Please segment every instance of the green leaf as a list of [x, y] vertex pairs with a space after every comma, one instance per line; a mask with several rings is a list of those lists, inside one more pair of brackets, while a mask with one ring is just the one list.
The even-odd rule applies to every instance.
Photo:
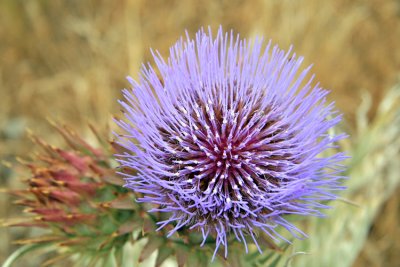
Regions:
[[181, 247], [182, 246], [177, 246], [175, 254], [176, 254], [176, 259], [178, 266], [179, 267], [184, 267], [188, 260], [188, 256], [189, 254], [188, 250]]
[[280, 262], [282, 258], [282, 255], [278, 255], [275, 259], [274, 261], [273, 261], [269, 264], [267, 265], [270, 267], [278, 267], [278, 265]]
[[49, 259], [44, 262], [43, 262], [41, 266], [44, 267], [52, 266], [57, 262], [67, 259], [69, 257], [71, 257], [72, 253], [64, 253], [60, 255], [58, 255]]
[[287, 250], [290, 246], [290, 245], [291, 244], [287, 243], [280, 247], [276, 247], [280, 250], [279, 251], [275, 250], [267, 250], [260, 254], [256, 251], [250, 255], [252, 256], [250, 257], [246, 256], [245, 258], [247, 261], [252, 263], [252, 266], [279, 266], [278, 263], [280, 264], [281, 263], [281, 259], [287, 258], [286, 254]]
[[3, 267], [11, 267], [13, 263], [25, 254], [38, 249], [46, 246], [50, 244], [47, 243], [43, 243], [39, 244], [28, 244], [21, 247], [14, 251], [5, 261], [2, 266]]
[[122, 248], [115, 248], [113, 253], [114, 255], [115, 262], [117, 263], [117, 266], [122, 266], [123, 257], [123, 253]]
[[173, 250], [170, 248], [166, 247], [162, 247], [158, 250], [158, 254], [156, 260], [155, 267], [160, 267], [163, 262], [173, 253]]
[[284, 267], [290, 267], [291, 265], [291, 263], [294, 257], [301, 255], [309, 255], [308, 253], [304, 252], [296, 252], [294, 253], [287, 258], [289, 259], [287, 259], [285, 264]]
[[141, 262], [148, 258], [153, 252], [160, 248], [164, 241], [162, 239], [158, 238], [149, 238], [148, 242], [146, 244], [141, 252], [139, 259], [139, 262]]

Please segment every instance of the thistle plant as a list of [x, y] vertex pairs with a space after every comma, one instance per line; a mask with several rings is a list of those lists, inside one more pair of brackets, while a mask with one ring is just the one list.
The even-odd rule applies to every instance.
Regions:
[[68, 128], [55, 125], [55, 129], [62, 135], [69, 145], [67, 149], [56, 148], [34, 135], [33, 140], [42, 147], [43, 152], [30, 161], [22, 161], [32, 172], [25, 189], [11, 191], [29, 215], [19, 220], [7, 221], [8, 226], [41, 227], [46, 229], [38, 237], [17, 241], [25, 246], [15, 252], [4, 264], [8, 267], [22, 254], [43, 249], [47, 255], [44, 265], [52, 265], [67, 259], [79, 266], [136, 266], [156, 253], [152, 266], [160, 266], [173, 256], [178, 266], [206, 266], [212, 261], [229, 266], [276, 266], [286, 252], [291, 239], [307, 237], [290, 219], [310, 216], [323, 217], [322, 209], [329, 207], [327, 202], [336, 198], [335, 191], [344, 189], [341, 185], [344, 155], [335, 144], [346, 136], [330, 130], [342, 120], [333, 103], [326, 102], [327, 91], [313, 84], [313, 76], [308, 78], [310, 67], [301, 70], [303, 58], [281, 50], [270, 42], [265, 45], [261, 38], [249, 43], [230, 33], [224, 33], [220, 27], [216, 37], [201, 29], [194, 39], [179, 40], [171, 49], [169, 58], [165, 60], [158, 52], [153, 52], [156, 67], [143, 66], [138, 81], [128, 78], [133, 88], [123, 90], [125, 100], [120, 102], [124, 111], [124, 118], [115, 120], [124, 133], [115, 134], [116, 142], [108, 142], [107, 137], [96, 132], [100, 146], [95, 148]]
[[341, 190], [342, 168], [340, 163], [345, 157], [342, 152], [321, 154], [327, 151], [346, 135], [327, 133], [342, 119], [331, 103], [326, 103], [327, 91], [312, 85], [313, 78], [306, 78], [310, 68], [300, 69], [303, 57], [298, 57], [290, 51], [286, 53], [270, 43], [265, 46], [261, 39], [251, 43], [229, 33], [224, 33], [220, 27], [215, 39], [210, 31], [199, 30], [194, 40], [189, 37], [180, 40], [171, 48], [169, 57], [166, 61], [159, 53], [153, 52], [156, 69], [149, 65], [143, 67], [138, 81], [128, 78], [133, 87], [124, 91], [125, 100], [120, 102], [125, 112], [125, 119], [117, 122], [125, 133], [118, 138], [119, 144], [128, 151], [117, 155], [127, 187], [140, 195], [137, 201], [153, 205], [149, 212], [164, 213], [164, 219], [157, 222], [159, 229], [170, 227], [168, 238], [185, 229], [201, 232], [203, 239], [200, 246], [210, 239], [215, 240], [214, 257], [219, 248], [224, 247], [224, 258], [228, 257], [228, 244], [233, 239], [244, 244], [246, 251], [248, 241], [252, 240], [261, 252], [256, 238], [262, 233], [274, 240], [280, 239], [288, 240], [276, 230], [283, 227], [296, 238], [302, 238], [307, 235], [286, 219], [288, 215], [313, 216], [323, 216], [319, 209], [328, 207], [325, 202], [336, 198], [334, 191]]

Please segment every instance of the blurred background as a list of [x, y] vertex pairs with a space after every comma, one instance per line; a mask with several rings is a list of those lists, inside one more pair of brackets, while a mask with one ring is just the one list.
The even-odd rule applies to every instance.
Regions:
[[[369, 119], [373, 119], [376, 109], [386, 90], [398, 82], [400, 71], [400, 0], [372, 0], [366, 1], [322, 0], [269, 0], [239, 1], [235, 0], [177, 1], [139, 1], [100, 1], [41, 1], [1, 0], [0, 5], [0, 158], [4, 161], [15, 161], [15, 156], [25, 156], [32, 153], [33, 145], [26, 136], [25, 129], [29, 128], [51, 143], [57, 144], [59, 137], [45, 119], [50, 118], [67, 123], [84, 134], [88, 131], [87, 122], [92, 122], [100, 127], [111, 124], [112, 114], [120, 114], [117, 102], [121, 89], [127, 86], [126, 75], [136, 77], [141, 63], [151, 61], [150, 48], [156, 49], [167, 57], [169, 48], [186, 30], [193, 35], [200, 27], [210, 25], [214, 30], [221, 24], [226, 31], [232, 29], [243, 37], [250, 38], [261, 34], [286, 50], [292, 43], [297, 54], [305, 56], [305, 65], [314, 64], [312, 70], [323, 87], [332, 90], [330, 98], [345, 115], [345, 128], [350, 129], [355, 128], [356, 112], [366, 91], [372, 95], [372, 107], [368, 114]], [[400, 235], [400, 190], [396, 189], [382, 204], [369, 230], [368, 237], [355, 257], [354, 266], [397, 266], [400, 261], [400, 243], [397, 239]], [[16, 248], [12, 241], [26, 234], [24, 230], [0, 228], [0, 262]], [[0, 166], [0, 187], [18, 187], [20, 182], [16, 169]], [[11, 201], [6, 194], [0, 194], [0, 218], [16, 215], [21, 211], [10, 205]]]

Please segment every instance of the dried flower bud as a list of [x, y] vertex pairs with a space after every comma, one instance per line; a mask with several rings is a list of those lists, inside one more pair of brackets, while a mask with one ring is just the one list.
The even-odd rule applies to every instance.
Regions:
[[[120, 180], [111, 165], [111, 155], [116, 151], [95, 149], [67, 128], [56, 126], [56, 128], [68, 142], [71, 147], [64, 150], [47, 144], [37, 136], [32, 136], [33, 140], [43, 148], [44, 153], [39, 154], [30, 162], [21, 161], [31, 170], [32, 178], [28, 179], [26, 189], [10, 192], [18, 197], [15, 203], [27, 207], [24, 211], [30, 215], [24, 220], [19, 219], [8, 221], [5, 225], [9, 226], [36, 227], [48, 228], [48, 233], [43, 236], [17, 241], [21, 244], [41, 243], [54, 245], [54, 249], [59, 255], [44, 264], [52, 265], [56, 260], [75, 255], [82, 255], [82, 247], [107, 250], [110, 254], [112, 250], [121, 249], [130, 235], [126, 228], [120, 230], [121, 226], [129, 222], [131, 231], [134, 227], [140, 229], [139, 223], [143, 221], [135, 218], [133, 196], [125, 189], [108, 181]], [[129, 198], [130, 210], [126, 203]], [[136, 220], [139, 224], [131, 223]], [[58, 250], [62, 246], [64, 250]]]

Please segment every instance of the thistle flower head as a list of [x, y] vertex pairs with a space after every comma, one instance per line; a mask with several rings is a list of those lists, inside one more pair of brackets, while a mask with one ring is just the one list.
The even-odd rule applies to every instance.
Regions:
[[124, 90], [125, 101], [121, 101], [127, 119], [118, 122], [127, 134], [121, 136], [119, 141], [129, 152], [119, 155], [119, 163], [126, 169], [133, 169], [134, 173], [124, 173], [127, 187], [142, 195], [139, 201], [151, 203], [155, 206], [151, 211], [168, 213], [168, 219], [159, 222], [160, 228], [172, 223], [174, 227], [168, 234], [171, 235], [184, 227], [201, 231], [205, 240], [210, 235], [215, 237], [216, 247], [225, 246], [226, 257], [229, 234], [246, 244], [246, 238], [251, 237], [257, 245], [256, 233], [261, 231], [274, 239], [280, 237], [275, 228], [280, 225], [297, 237], [305, 236], [302, 232], [284, 218], [289, 214], [321, 216], [319, 208], [326, 208], [319, 202], [336, 198], [330, 191], [340, 189], [340, 162], [345, 157], [341, 153], [326, 155], [320, 154], [333, 146], [343, 135], [327, 134], [329, 130], [341, 120], [334, 110], [333, 103], [327, 104], [325, 98], [328, 92], [318, 86], [312, 86], [312, 78], [306, 81], [309, 68], [301, 70], [300, 65], [304, 59], [290, 52], [286, 53], [270, 43], [265, 46], [262, 40], [258, 39], [251, 43], [219, 29], [215, 39], [211, 32], [199, 31], [194, 39], [179, 40], [171, 49], [169, 58], [165, 61], [159, 53], [153, 53], [156, 67], [143, 66], [138, 83], [129, 77], [133, 90]]

